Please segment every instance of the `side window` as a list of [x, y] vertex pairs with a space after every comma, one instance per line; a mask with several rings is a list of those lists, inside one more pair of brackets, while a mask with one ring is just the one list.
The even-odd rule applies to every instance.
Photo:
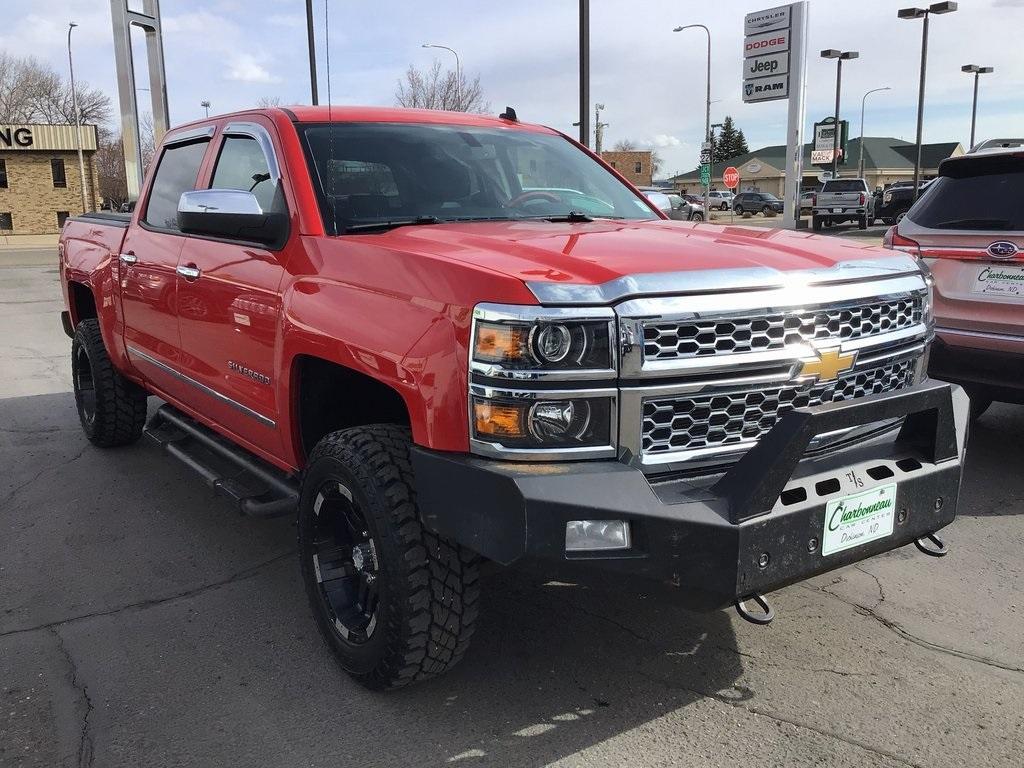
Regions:
[[8, 179], [7, 174], [6, 161], [0, 158], [0, 188], [8, 188]]
[[163, 151], [150, 192], [143, 221], [155, 227], [177, 229], [177, 208], [181, 193], [194, 190], [200, 167], [208, 145], [208, 139], [196, 142], [170, 146]]
[[256, 197], [263, 211], [268, 212], [274, 209], [277, 184], [272, 180], [267, 160], [260, 145], [254, 138], [245, 136], [228, 136], [224, 140], [212, 179], [211, 188], [251, 191]]
[[64, 159], [55, 158], [50, 160], [51, 166], [51, 171], [54, 188], [66, 188], [67, 185]]

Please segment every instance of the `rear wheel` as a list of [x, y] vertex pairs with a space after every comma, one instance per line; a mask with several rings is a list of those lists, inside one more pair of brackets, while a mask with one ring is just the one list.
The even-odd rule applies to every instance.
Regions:
[[813, 230], [817, 231], [821, 231], [823, 227], [822, 219], [818, 216], [812, 216], [812, 226]]
[[461, 660], [473, 632], [479, 595], [477, 555], [424, 529], [419, 520], [409, 455], [409, 430], [389, 424], [341, 430], [324, 437], [311, 454], [300, 499], [298, 529], [301, 569], [311, 607], [322, 635], [344, 670], [366, 687], [378, 690], [395, 688], [440, 674]]
[[868, 217], [865, 215], [858, 218], [858, 228], [865, 231], [868, 227]]
[[121, 375], [114, 367], [105, 348], [97, 319], [87, 319], [78, 323], [72, 343], [72, 378], [76, 405], [83, 430], [90, 441], [100, 447], [116, 447], [134, 443], [141, 437], [147, 413], [147, 395], [145, 391]]

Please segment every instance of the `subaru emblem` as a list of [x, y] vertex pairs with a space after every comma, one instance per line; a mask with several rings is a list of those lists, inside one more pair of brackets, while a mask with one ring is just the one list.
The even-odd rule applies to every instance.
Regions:
[[1012, 258], [1020, 252], [1020, 248], [1015, 243], [1007, 241], [997, 241], [988, 246], [987, 251], [993, 258], [1000, 259], [1008, 259]]

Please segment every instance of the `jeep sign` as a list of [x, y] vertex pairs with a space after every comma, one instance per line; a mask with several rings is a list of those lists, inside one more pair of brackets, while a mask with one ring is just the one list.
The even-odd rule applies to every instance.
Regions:
[[772, 55], [744, 59], [744, 80], [776, 75], [782, 75], [788, 73], [789, 65], [789, 53], [781, 53]]
[[744, 58], [789, 51], [790, 33], [788, 29], [746, 37], [744, 41]]

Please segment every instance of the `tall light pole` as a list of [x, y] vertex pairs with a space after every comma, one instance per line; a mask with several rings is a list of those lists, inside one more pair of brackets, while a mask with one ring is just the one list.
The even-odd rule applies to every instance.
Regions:
[[858, 178], [864, 178], [864, 144], [863, 146], [864, 136], [865, 104], [867, 96], [876, 92], [891, 90], [891, 88], [887, 86], [867, 91], [862, 98], [862, 105], [860, 129], [859, 148]]
[[926, 78], [929, 19], [932, 14], [939, 15], [956, 11], [958, 6], [957, 2], [940, 2], [931, 4], [928, 8], [905, 8], [898, 11], [898, 18], [905, 19], [916, 19], [923, 18], [922, 40], [916, 139], [916, 153], [913, 197], [915, 201], [919, 195], [922, 147], [923, 114]]
[[314, 106], [318, 105], [318, 88], [316, 67], [315, 44], [313, 9], [312, 4], [314, 0], [306, 0], [307, 43], [310, 74], [311, 102]]
[[579, 31], [579, 90], [578, 94], [579, 98], [579, 143], [585, 146], [589, 146], [589, 128], [588, 124], [590, 96], [590, 9], [589, 0], [579, 0], [578, 23]]
[[[704, 141], [710, 144], [711, 140], [710, 108], [711, 102], [711, 37], [709, 28], [702, 24], [692, 24], [673, 28], [674, 33], [693, 28], [703, 29], [707, 37], [707, 58], [706, 81], [706, 100]], [[708, 182], [704, 187], [704, 204], [705, 216], [709, 216], [710, 204], [710, 172]], [[709, 172], [711, 167], [709, 163]]]
[[859, 58], [859, 52], [853, 51], [842, 52], [836, 49], [821, 50], [820, 57], [828, 59], [835, 59], [837, 63], [836, 95], [833, 132], [834, 134], [832, 166], [832, 179], [838, 178], [838, 157], [840, 126], [841, 73], [843, 61]]
[[972, 113], [970, 139], [969, 149], [974, 147], [975, 140], [976, 118], [978, 98], [979, 78], [980, 74], [985, 74], [994, 72], [994, 68], [989, 66], [981, 66], [971, 64], [960, 67], [962, 72], [974, 74], [974, 83]]
[[86, 178], [82, 146], [80, 113], [79, 112], [73, 67], [73, 63], [71, 42], [73, 29], [78, 25], [74, 22], [69, 22], [67, 42], [72, 100], [72, 104], [75, 117], [76, 133], [76, 144], [79, 163], [81, 191], [81, 202], [83, 214], [87, 211], [86, 188]]
[[447, 50], [454, 55], [456, 62], [456, 88], [457, 110], [463, 110], [462, 99], [461, 66], [458, 53], [453, 49], [447, 46], [432, 44], [423, 44], [422, 48], [430, 48]]
[[209, 109], [212, 103], [208, 100], [204, 100], [199, 104], [205, 109], [205, 115], [208, 119], [209, 115]]

